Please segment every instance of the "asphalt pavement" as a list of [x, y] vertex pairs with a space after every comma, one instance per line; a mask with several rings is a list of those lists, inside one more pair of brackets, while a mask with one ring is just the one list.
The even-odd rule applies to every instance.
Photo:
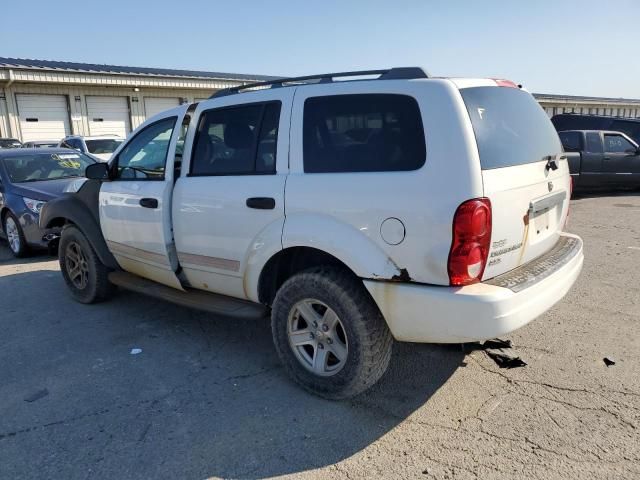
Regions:
[[[532, 323], [507, 337], [527, 366], [503, 370], [480, 348], [396, 343], [390, 370], [374, 389], [351, 401], [329, 402], [307, 394], [286, 378], [272, 346], [270, 328], [265, 320], [237, 320], [211, 316], [124, 291], [105, 304], [86, 306], [71, 301], [54, 258], [41, 254], [26, 260], [12, 260], [4, 241], [0, 245], [0, 479], [203, 479], [212, 477], [256, 479], [283, 475], [297, 478], [552, 479], [640, 479], [640, 193], [605, 193], [573, 199], [568, 228], [585, 240], [585, 267], [576, 285], [561, 303]], [[605, 356], [616, 363], [607, 367]]]

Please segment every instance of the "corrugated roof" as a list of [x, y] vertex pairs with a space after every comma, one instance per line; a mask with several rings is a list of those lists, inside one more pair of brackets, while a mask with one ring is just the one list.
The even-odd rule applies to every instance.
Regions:
[[534, 98], [539, 99], [569, 101], [582, 102], [586, 101], [606, 103], [640, 103], [640, 99], [617, 98], [603, 97], [579, 96], [564, 95], [554, 94], [547, 94], [534, 93]]
[[0, 68], [31, 69], [54, 71], [111, 74], [146, 75], [169, 77], [181, 77], [215, 79], [246, 81], [265, 81], [275, 79], [280, 77], [274, 77], [261, 75], [228, 73], [191, 70], [166, 69], [160, 68], [134, 67], [110, 65], [44, 60], [0, 57]]
[[[248, 74], [243, 74], [189, 70], [142, 67], [135, 67], [85, 63], [4, 57], [0, 57], [0, 68], [29, 69], [68, 72], [95, 73], [106, 74], [159, 76], [164, 77], [176, 77], [248, 81], [265, 81], [277, 79], [282, 77]], [[534, 97], [541, 99], [567, 101], [585, 101], [609, 103], [640, 103], [640, 99], [615, 98], [534, 93]]]

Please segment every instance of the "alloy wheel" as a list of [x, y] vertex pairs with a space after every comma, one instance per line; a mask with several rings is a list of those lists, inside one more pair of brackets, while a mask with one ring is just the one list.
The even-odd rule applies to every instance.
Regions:
[[78, 243], [72, 241], [67, 246], [65, 252], [67, 273], [70, 280], [77, 289], [82, 290], [88, 285], [89, 266], [86, 257], [82, 249]]
[[13, 252], [16, 253], [20, 252], [21, 246], [21, 240], [19, 230], [14, 220], [11, 216], [8, 216], [5, 223], [5, 227], [7, 239], [10, 247]]
[[337, 314], [327, 305], [319, 300], [311, 299], [305, 299], [295, 304], [291, 310], [288, 320], [287, 329], [289, 344], [298, 360], [306, 369], [319, 376], [331, 376], [337, 374], [346, 364], [348, 353], [348, 343], [345, 329]]

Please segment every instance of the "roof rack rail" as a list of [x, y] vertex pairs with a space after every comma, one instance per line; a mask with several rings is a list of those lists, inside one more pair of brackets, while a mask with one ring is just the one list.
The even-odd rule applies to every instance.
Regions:
[[245, 90], [261, 87], [277, 88], [287, 86], [284, 84], [327, 83], [333, 82], [334, 78], [379, 75], [376, 80], [389, 80], [429, 78], [428, 74], [420, 67], [395, 67], [395, 68], [375, 70], [354, 71], [346, 72], [330, 73], [296, 77], [283, 78], [267, 81], [246, 84], [219, 90], [208, 98], [215, 98], [240, 93]]

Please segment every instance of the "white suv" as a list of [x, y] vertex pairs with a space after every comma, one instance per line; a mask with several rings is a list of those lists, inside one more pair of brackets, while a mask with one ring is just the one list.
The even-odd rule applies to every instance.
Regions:
[[[459, 343], [491, 338], [513, 331], [540, 315], [561, 299], [576, 281], [583, 263], [582, 240], [564, 232], [571, 192], [569, 169], [553, 125], [530, 94], [505, 80], [430, 78], [420, 69], [405, 68], [281, 80], [222, 91], [202, 103], [180, 106], [149, 119], [115, 153], [110, 164], [94, 164], [87, 169], [88, 180], [77, 194], [47, 203], [41, 215], [42, 227], [64, 226], [59, 251], [61, 270], [74, 298], [86, 304], [108, 298], [114, 284], [196, 308], [229, 315], [270, 314], [275, 347], [287, 371], [302, 387], [327, 398], [346, 398], [364, 391], [380, 378], [389, 364], [393, 341]], [[334, 80], [358, 74], [356, 81]]]
[[114, 152], [122, 143], [123, 139], [116, 135], [85, 136], [75, 135], [65, 137], [59, 144], [58, 147], [74, 149], [94, 157], [96, 160], [105, 162], [109, 160]]

